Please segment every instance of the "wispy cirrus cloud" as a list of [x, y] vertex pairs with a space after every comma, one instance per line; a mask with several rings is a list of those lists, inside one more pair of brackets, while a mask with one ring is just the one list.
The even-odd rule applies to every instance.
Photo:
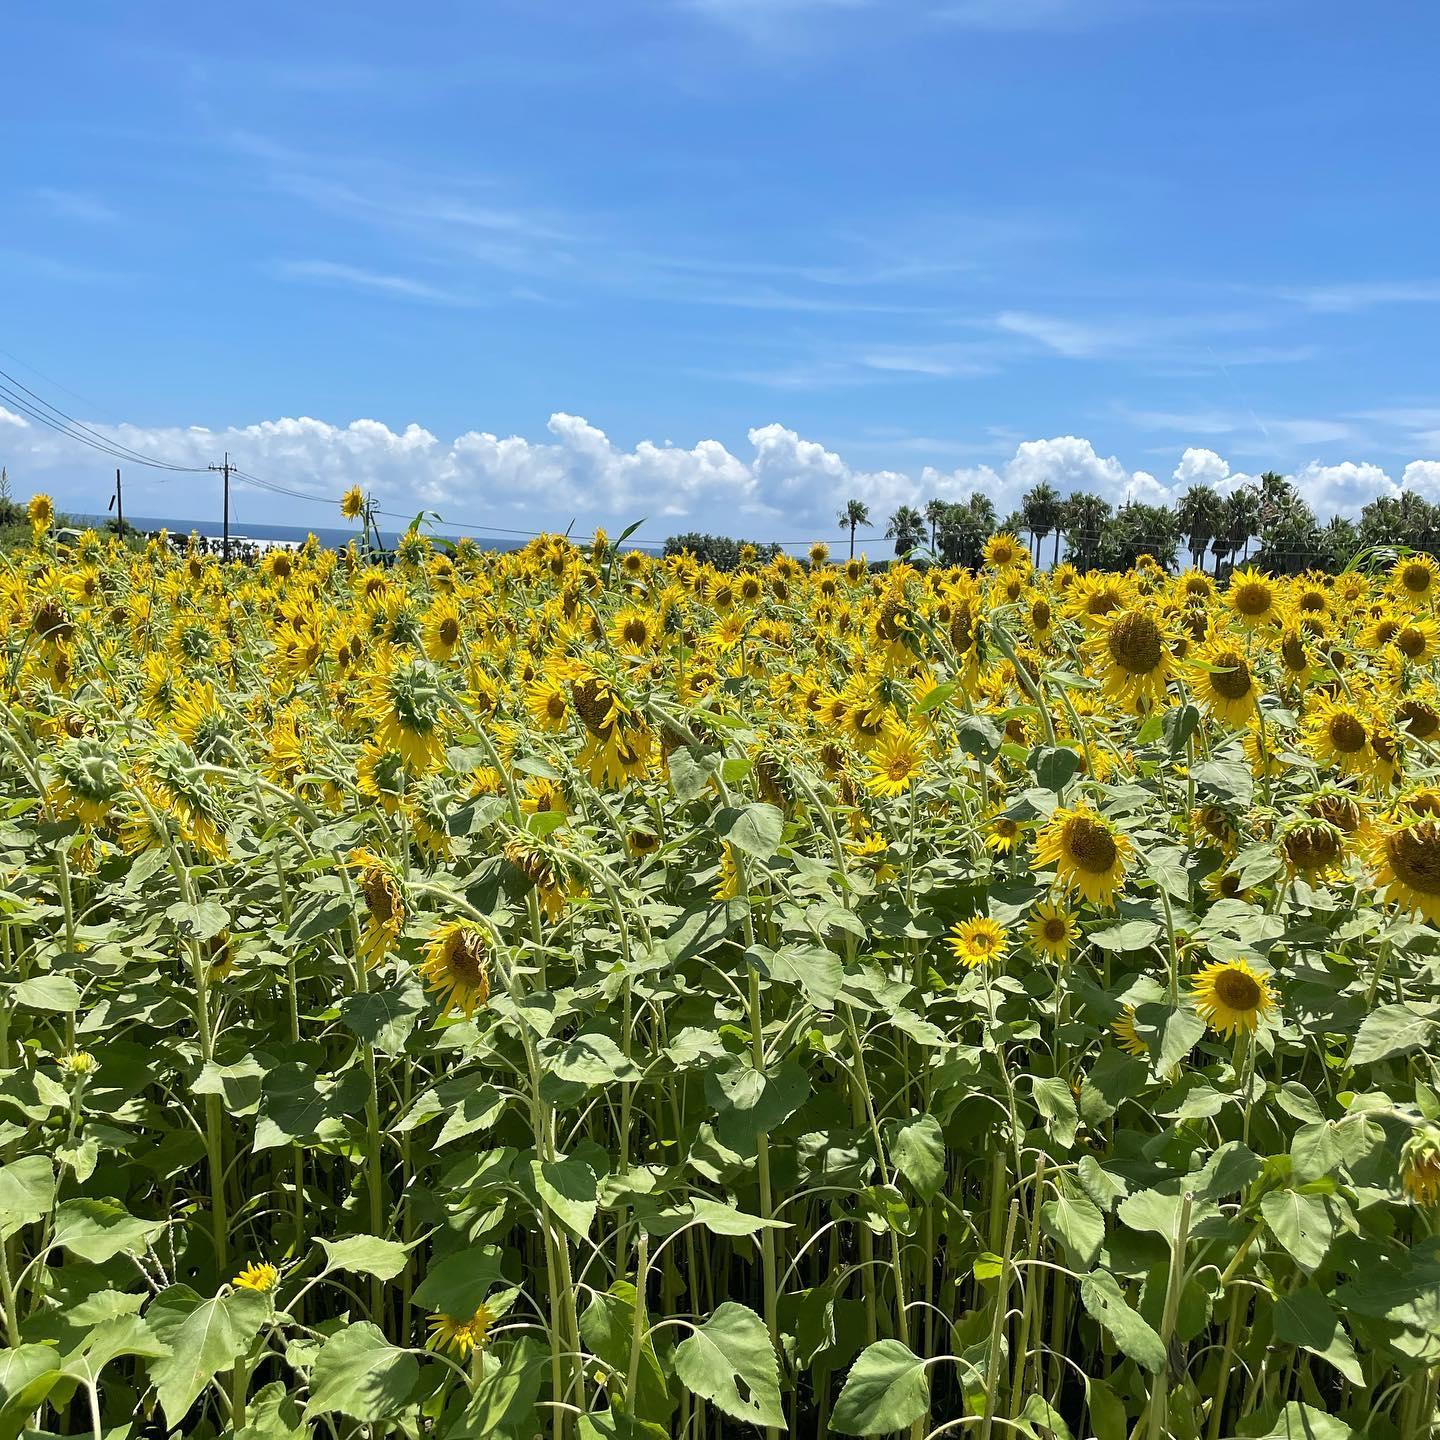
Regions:
[[1317, 312], [1341, 313], [1360, 311], [1378, 306], [1401, 304], [1440, 304], [1440, 280], [1412, 280], [1408, 281], [1368, 280], [1328, 285], [1287, 289], [1280, 292], [1281, 297]]
[[484, 303], [411, 276], [379, 272], [340, 262], [312, 259], [276, 261], [272, 268], [277, 275], [287, 280], [348, 288], [386, 295], [396, 298], [457, 307], [471, 307]]
[[41, 186], [29, 192], [35, 205], [54, 217], [86, 224], [111, 224], [119, 218], [118, 213], [107, 203], [87, 191], [59, 187]]

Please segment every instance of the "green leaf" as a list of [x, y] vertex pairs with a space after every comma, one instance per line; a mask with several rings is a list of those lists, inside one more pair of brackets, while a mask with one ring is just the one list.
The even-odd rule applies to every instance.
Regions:
[[1121, 1351], [1152, 1374], [1161, 1374], [1166, 1362], [1164, 1345], [1156, 1332], [1127, 1301], [1116, 1280], [1107, 1271], [1099, 1270], [1084, 1276], [1081, 1282], [1081, 1298], [1086, 1311], [1110, 1334]]
[[1262, 1435], [1249, 1437], [1249, 1440], [1353, 1440], [1355, 1432], [1347, 1423], [1328, 1413], [1298, 1401], [1290, 1401], [1283, 1408], [1273, 1426]]
[[1102, 949], [1117, 952], [1132, 952], [1146, 949], [1158, 939], [1161, 933], [1161, 926], [1155, 922], [1142, 920], [1130, 920], [1110, 926], [1105, 929], [1092, 933], [1088, 938]]
[[1049, 1134], [1060, 1148], [1068, 1150], [1073, 1143], [1077, 1132], [1078, 1122], [1075, 1099], [1068, 1083], [1061, 1076], [1033, 1079], [1033, 1094], [1037, 1110], [1044, 1121]]
[[1261, 1199], [1261, 1212], [1273, 1235], [1307, 1273], [1315, 1270], [1323, 1260], [1336, 1233], [1336, 1225], [1329, 1205], [1325, 1197], [1293, 1190], [1282, 1190], [1269, 1192]]
[[319, 1243], [326, 1253], [327, 1260], [324, 1275], [340, 1270], [370, 1275], [385, 1281], [392, 1280], [404, 1271], [408, 1260], [408, 1251], [403, 1244], [370, 1235], [355, 1235], [332, 1241], [320, 1238]]
[[434, 1312], [458, 1316], [472, 1316], [501, 1275], [500, 1251], [494, 1245], [473, 1245], [466, 1249], [434, 1257], [424, 1278], [413, 1294], [413, 1303]]
[[1063, 1192], [1054, 1199], [1045, 1202], [1040, 1209], [1045, 1231], [1061, 1240], [1067, 1251], [1073, 1268], [1084, 1271], [1092, 1268], [1098, 1258], [1105, 1235], [1104, 1217], [1093, 1201], [1085, 1194], [1068, 1194]]
[[930, 1402], [930, 1384], [923, 1362], [901, 1341], [887, 1338], [868, 1346], [859, 1356], [848, 1375], [832, 1414], [831, 1429], [843, 1435], [862, 1436], [886, 1434], [907, 1428], [927, 1413]]
[[604, 1085], [619, 1081], [632, 1082], [640, 1079], [642, 1072], [636, 1063], [624, 1055], [616, 1041], [608, 1033], [597, 1031], [576, 1036], [547, 1055], [546, 1062], [553, 1074], [562, 1081], [587, 1085]]
[[218, 1372], [229, 1369], [253, 1342], [270, 1309], [266, 1296], [243, 1288], [205, 1300], [186, 1285], [174, 1285], [165, 1290], [149, 1305], [145, 1318], [155, 1336], [170, 1347], [170, 1354], [150, 1362], [149, 1374], [169, 1427], [178, 1426], [204, 1389]]
[[781, 811], [772, 805], [760, 801], [740, 809], [729, 808], [721, 810], [716, 818], [716, 827], [719, 835], [740, 851], [757, 859], [768, 859], [778, 849], [783, 831], [783, 816]]
[[888, 1142], [891, 1158], [895, 1168], [911, 1185], [921, 1198], [929, 1200], [939, 1193], [946, 1175], [945, 1147], [939, 1123], [932, 1115], [922, 1115], [908, 1122], [895, 1125], [890, 1132]]
[[992, 720], [985, 716], [969, 714], [958, 718], [955, 724], [955, 734], [961, 748], [968, 754], [988, 764], [998, 754], [1003, 738], [1001, 732]]
[[1241, 810], [1248, 809], [1252, 803], [1254, 778], [1249, 765], [1240, 760], [1222, 759], [1203, 762], [1193, 767], [1190, 772], [1195, 784], [1197, 796], [1202, 803], [1226, 806]]
[[670, 1432], [662, 1427], [612, 1409], [588, 1413], [580, 1418], [578, 1430], [580, 1440], [669, 1440]]
[[1343, 1157], [1340, 1140], [1333, 1125], [1324, 1120], [1300, 1126], [1291, 1142], [1292, 1176], [1296, 1184], [1304, 1184], [1323, 1178], [1339, 1165]]
[[0, 1168], [0, 1240], [7, 1239], [17, 1233], [24, 1225], [35, 1222], [48, 1214], [54, 1202], [55, 1178], [51, 1161], [46, 1157], [37, 1155], [18, 1160]]
[[264, 1386], [246, 1402], [247, 1424], [235, 1432], [234, 1440], [307, 1440], [307, 1429], [300, 1409], [289, 1393], [285, 1384], [277, 1381]]
[[305, 1417], [336, 1411], [360, 1422], [377, 1422], [391, 1419], [405, 1411], [419, 1375], [417, 1357], [390, 1344], [376, 1324], [366, 1321], [352, 1323], [329, 1337], [316, 1356]]
[[790, 1228], [788, 1223], [745, 1213], [732, 1206], [704, 1198], [698, 1198], [693, 1201], [694, 1217], [707, 1229], [716, 1234], [730, 1236], [755, 1235], [762, 1229], [781, 1229]]
[[225, 909], [212, 898], [197, 902], [179, 901], [168, 907], [166, 915], [180, 929], [181, 933], [200, 941], [211, 939], [229, 926], [230, 918]]
[[1164, 1022], [1157, 1061], [1157, 1067], [1162, 1073], [1179, 1064], [1205, 1034], [1205, 1023], [1194, 1011], [1179, 1007], [1170, 1013]]
[[56, 1211], [55, 1243], [62, 1246], [81, 1259], [97, 1264], [102, 1264], [120, 1254], [143, 1255], [156, 1235], [164, 1229], [164, 1223], [137, 1219], [115, 1200], [83, 1197], [64, 1201]]
[[1095, 1433], [1096, 1440], [1128, 1440], [1129, 1424], [1125, 1406], [1106, 1381], [1088, 1376], [1086, 1382], [1087, 1401], [1091, 1425]]
[[1370, 1012], [1360, 1024], [1349, 1060], [1351, 1066], [1372, 1063], [1421, 1048], [1428, 1044], [1435, 1030], [1435, 1023], [1430, 1012], [1408, 1003], [1385, 1004]]
[[31, 1415], [39, 1408], [51, 1391], [64, 1378], [59, 1351], [53, 1345], [25, 1344], [12, 1348], [0, 1348], [0, 1440], [14, 1440], [28, 1425]]
[[1063, 746], [1037, 746], [1031, 753], [1030, 762], [1040, 786], [1058, 795], [1079, 770], [1082, 758], [1076, 750]]
[[748, 1307], [728, 1300], [675, 1348], [673, 1362], [677, 1376], [688, 1389], [733, 1418], [764, 1426], [783, 1426], [785, 1422], [780, 1402], [778, 1362], [764, 1322]]
[[458, 1438], [473, 1436], [478, 1440], [511, 1433], [532, 1413], [544, 1382], [549, 1360], [549, 1349], [527, 1335], [503, 1352], [498, 1359], [488, 1359], [483, 1377], [476, 1386], [464, 1412], [462, 1427], [452, 1433]]
[[44, 1012], [72, 1013], [80, 1008], [81, 994], [75, 981], [67, 975], [46, 974], [28, 978], [11, 987], [15, 1003], [24, 1007]]
[[593, 1222], [598, 1203], [598, 1180], [589, 1164], [573, 1158], [551, 1161], [531, 1161], [531, 1171], [536, 1191], [543, 1204], [577, 1236], [582, 1237], [587, 1234]]
[[1275, 1304], [1272, 1323], [1273, 1338], [1279, 1343], [1298, 1345], [1328, 1362], [1346, 1379], [1356, 1386], [1364, 1385], [1364, 1371], [1334, 1309], [1324, 1294], [1312, 1284], [1305, 1284], [1282, 1296]]
[[401, 1052], [427, 1006], [424, 988], [412, 975], [406, 975], [400, 982], [388, 989], [346, 996], [339, 1004], [341, 1022], [361, 1040], [374, 1045], [383, 1053], [394, 1054]]
[[[590, 1351], [608, 1369], [615, 1374], [628, 1375], [636, 1322], [636, 1288], [628, 1282], [616, 1280], [606, 1292], [593, 1294], [580, 1320], [582, 1338]], [[669, 1422], [677, 1403], [666, 1374], [662, 1368], [652, 1339], [647, 1334], [641, 1343], [634, 1395], [625, 1396], [627, 1408], [643, 1421], [661, 1423], [666, 1435], [670, 1433]], [[643, 1312], [639, 1318], [643, 1335], [649, 1318]]]

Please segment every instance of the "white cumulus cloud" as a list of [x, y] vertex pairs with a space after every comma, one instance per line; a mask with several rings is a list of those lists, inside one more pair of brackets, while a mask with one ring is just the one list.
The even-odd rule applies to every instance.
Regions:
[[[640, 538], [653, 542], [679, 530], [697, 529], [797, 541], [835, 536], [840, 506], [852, 496], [869, 505], [874, 527], [861, 535], [873, 552], [884, 551], [884, 523], [897, 506], [985, 493], [1002, 516], [1019, 506], [1023, 493], [1044, 482], [1066, 497], [1075, 490], [1097, 493], [1115, 506], [1133, 500], [1166, 504], [1191, 484], [1210, 484], [1223, 494], [1251, 480], [1212, 449], [1185, 449], [1168, 480], [1098, 452], [1089, 440], [1072, 434], [1022, 441], [1007, 460], [950, 470], [866, 468], [778, 421], [753, 427], [734, 448], [713, 437], [688, 445], [648, 440], [626, 447], [584, 417], [556, 411], [539, 438], [472, 430], [448, 440], [415, 423], [396, 429], [370, 418], [339, 425], [304, 415], [221, 429], [95, 425], [97, 432], [149, 457], [198, 469], [193, 475], [153, 470], [124, 462], [127, 513], [179, 521], [213, 516], [218, 508], [218, 479], [205, 469], [227, 453], [244, 474], [323, 500], [323, 504], [257, 490], [240, 478], [232, 491], [238, 521], [333, 526], [338, 495], [352, 483], [373, 492], [386, 512], [407, 517], [423, 507], [454, 523], [527, 531], [648, 520]], [[115, 461], [0, 409], [0, 454], [17, 495], [48, 489], [62, 509], [83, 513], [104, 510]], [[1440, 502], [1440, 460], [1415, 460], [1398, 483], [1374, 463], [1308, 463], [1293, 476], [1296, 485], [1322, 518], [1337, 512], [1355, 515], [1370, 499], [1408, 489]]]

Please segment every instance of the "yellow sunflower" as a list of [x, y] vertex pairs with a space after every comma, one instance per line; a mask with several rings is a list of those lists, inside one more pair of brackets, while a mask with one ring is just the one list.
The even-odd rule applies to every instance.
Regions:
[[1251, 628], [1267, 623], [1276, 617], [1279, 592], [1271, 580], [1255, 567], [1237, 570], [1232, 576], [1225, 597], [1226, 603], [1235, 619], [1244, 627]]
[[1171, 652], [1168, 638], [1155, 610], [1135, 608], [1113, 613], [1102, 621], [1102, 632], [1085, 645], [1086, 652], [1100, 668], [1106, 695], [1130, 705], [1140, 700], [1151, 701], [1165, 692], [1171, 669]]
[[1259, 693], [1255, 678], [1245, 653], [1236, 643], [1222, 637], [1213, 640], [1197, 650], [1192, 668], [1192, 683], [1195, 695], [1210, 711], [1227, 724], [1238, 727], [1246, 724], [1257, 709]]
[[907, 791], [924, 769], [930, 750], [929, 735], [923, 731], [891, 724], [867, 757], [872, 771], [866, 782], [867, 789], [873, 794], [892, 798]]
[[340, 509], [343, 519], [352, 520], [359, 519], [365, 510], [366, 498], [364, 493], [359, 485], [351, 485], [342, 495], [340, 503]]
[[1112, 1021], [1110, 1028], [1120, 1048], [1132, 1056], [1143, 1057], [1149, 1054], [1149, 1044], [1139, 1035], [1136, 1024], [1136, 1013], [1133, 1007], [1126, 1005]]
[[1376, 886], [1385, 896], [1403, 909], [1419, 913], [1431, 923], [1440, 923], [1440, 819], [1411, 812], [1400, 811], [1390, 827], [1377, 830], [1371, 842], [1370, 853], [1376, 873]]
[[1245, 959], [1209, 962], [1193, 981], [1192, 992], [1198, 1013], [1216, 1033], [1229, 1038], [1241, 1032], [1250, 1033], [1276, 1009], [1276, 998], [1268, 975], [1253, 969]]
[[1074, 807], [1058, 807], [1039, 833], [1036, 851], [1037, 868], [1054, 868], [1059, 882], [1065, 889], [1077, 891], [1086, 901], [1109, 906], [1122, 883], [1133, 853], [1133, 844], [1114, 824], [1087, 804]]
[[233, 1278], [232, 1283], [237, 1288], [250, 1290], [263, 1294], [269, 1294], [277, 1287], [280, 1277], [279, 1270], [273, 1264], [252, 1262]]
[[489, 1343], [489, 1333], [496, 1316], [482, 1303], [471, 1316], [456, 1317], [441, 1313], [433, 1314], [427, 1323], [430, 1333], [427, 1343], [431, 1349], [447, 1349], [463, 1359], [474, 1351], [482, 1349]]
[[1065, 961], [1080, 933], [1078, 919], [1075, 913], [1054, 902], [1046, 901], [1036, 904], [1026, 924], [1027, 938], [1036, 950], [1056, 961]]
[[444, 922], [433, 931], [425, 947], [425, 957], [418, 969], [426, 984], [440, 996], [443, 1008], [458, 1008], [468, 1017], [488, 999], [490, 991], [488, 959], [489, 945], [486, 937], [478, 927], [463, 921]]
[[1008, 945], [1008, 932], [994, 920], [982, 915], [958, 923], [953, 927], [947, 942], [954, 956], [966, 967], [972, 968], [1002, 960]]
[[1369, 771], [1372, 762], [1366, 716], [1348, 699], [1322, 698], [1317, 704], [1306, 727], [1306, 748], [1321, 766], [1333, 765], [1345, 775]]

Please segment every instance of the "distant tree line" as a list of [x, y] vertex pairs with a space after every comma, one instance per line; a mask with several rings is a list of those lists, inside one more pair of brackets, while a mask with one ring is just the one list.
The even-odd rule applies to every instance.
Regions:
[[[974, 568], [981, 564], [985, 542], [999, 530], [1027, 538], [1036, 567], [1066, 559], [1081, 569], [1125, 570], [1146, 553], [1173, 570], [1183, 562], [1219, 573], [1223, 567], [1254, 563], [1273, 574], [1293, 574], [1307, 569], [1340, 570], [1357, 554], [1373, 546], [1390, 546], [1440, 554], [1440, 509], [1412, 491], [1371, 501], [1356, 520], [1337, 515], [1322, 524], [1293, 483], [1271, 470], [1223, 495], [1208, 485], [1194, 484], [1170, 507], [1131, 501], [1116, 507], [1098, 495], [1077, 490], [1065, 499], [1048, 483], [1038, 484], [1023, 496], [1019, 508], [1000, 518], [990, 498], [978, 493], [959, 503], [932, 498], [922, 509], [903, 504], [890, 517], [884, 533], [897, 555]], [[725, 569], [739, 563], [740, 543], [711, 535], [673, 536], [665, 545], [667, 555], [686, 550]], [[857, 529], [873, 525], [866, 504], [852, 498], [837, 517], [853, 556]], [[776, 552], [777, 546], [758, 546], [761, 560]]]

